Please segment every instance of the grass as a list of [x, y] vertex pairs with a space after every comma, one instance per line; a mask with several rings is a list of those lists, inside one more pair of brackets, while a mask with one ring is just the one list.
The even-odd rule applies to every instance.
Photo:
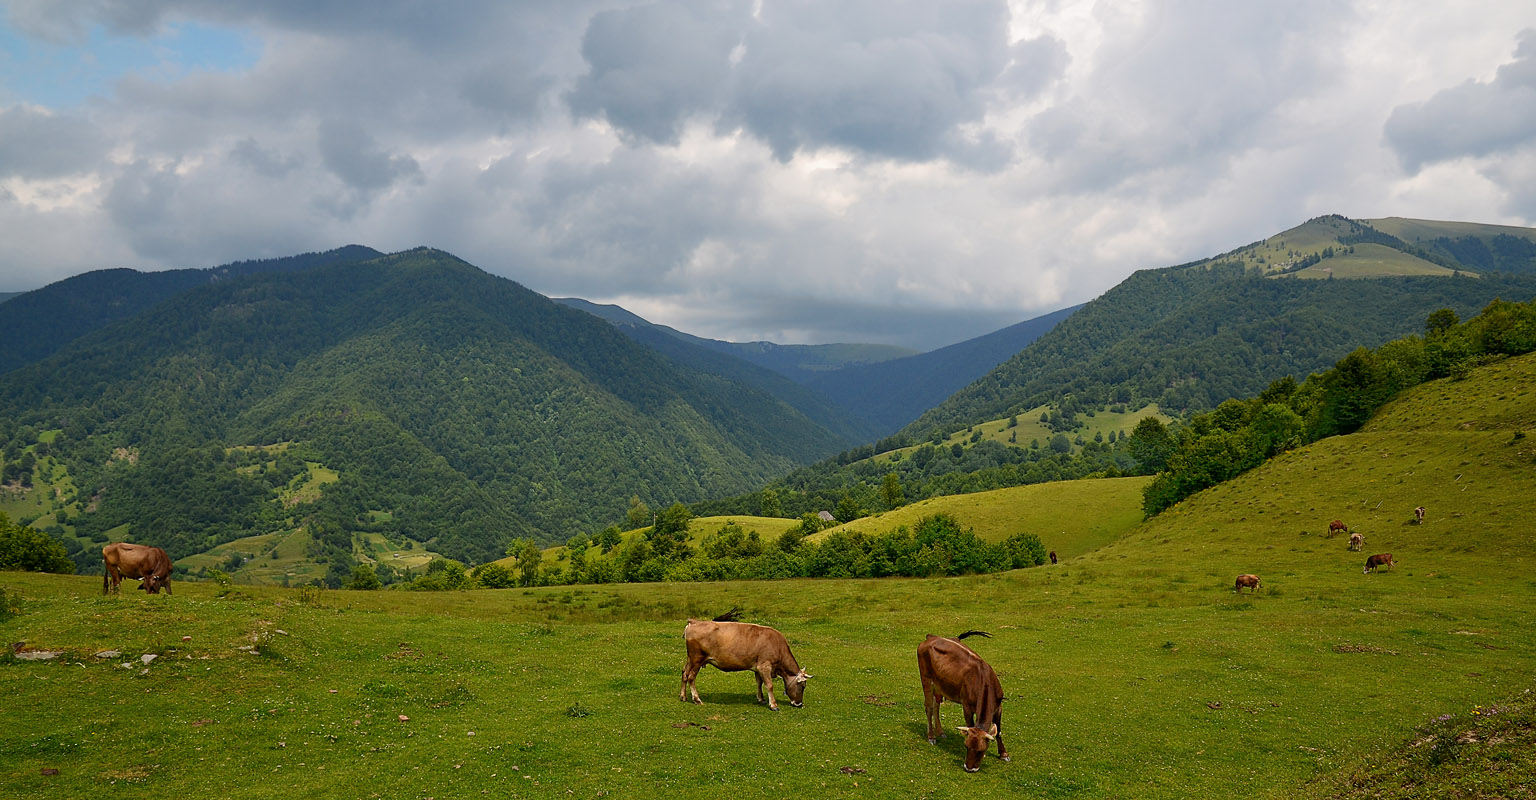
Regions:
[[[101, 597], [94, 577], [0, 574], [22, 613], [0, 626], [4, 640], [64, 654], [49, 662], [0, 657], [0, 794], [10, 797], [156, 796], [279, 797], [954, 797], [1099, 798], [1444, 796], [1430, 788], [1390, 794], [1394, 774], [1421, 786], [1520, 787], [1536, 782], [1528, 750], [1435, 743], [1471, 730], [1516, 738], [1529, 725], [1483, 729], [1470, 713], [1476, 706], [1517, 705], [1536, 681], [1536, 645], [1527, 623], [1536, 605], [1536, 550], [1528, 526], [1536, 514], [1536, 456], [1531, 427], [1536, 358], [1479, 369], [1468, 380], [1422, 386], [1357, 435], [1324, 440], [1186, 501], [1107, 544], [1056, 566], [956, 579], [839, 580], [571, 587], [430, 594], [241, 587], [221, 598], [212, 584], [178, 583], [176, 595]], [[972, 627], [993, 633], [974, 645], [999, 671], [1007, 697], [1003, 726], [1014, 762], [987, 760], [978, 774], [963, 773], [957, 737], [927, 745], [914, 650], [926, 633], [953, 634]], [[772, 712], [755, 704], [750, 677], [707, 670], [698, 679], [704, 706], [677, 702], [684, 619], [734, 607], [785, 632], [811, 679], [805, 708]], [[1363, 557], [1321, 533], [1336, 516], [1367, 535], [1367, 552], [1394, 551], [1397, 570], [1362, 576]], [[1258, 572], [1266, 588], [1255, 596], [1232, 594], [1233, 575]], [[1409, 522], [1415, 505], [1430, 509], [1423, 526]], [[1018, 515], [1045, 501], [1020, 497]], [[961, 724], [957, 711], [946, 705], [945, 726]]]
[[[993, 441], [1009, 446], [1027, 448], [1034, 442], [1045, 448], [1055, 433], [1040, 422], [1040, 415], [1050, 409], [1050, 405], [1042, 405], [1017, 415], [1017, 426], [1008, 427], [1009, 418], [1002, 418], [977, 424], [946, 436], [937, 446], [945, 449], [957, 443], [969, 448], [977, 430], [982, 433], [981, 439]], [[1119, 435], [1129, 435], [1141, 419], [1150, 416], [1155, 417], [1166, 424], [1173, 420], [1155, 404], [1149, 404], [1140, 409], [1123, 412], [1099, 410], [1091, 417], [1084, 413], [1077, 414], [1077, 418], [1086, 425], [1082, 428], [1065, 434], [1073, 441], [1080, 435], [1086, 440], [1092, 440], [1097, 433], [1107, 438], [1111, 431], [1117, 431]], [[882, 453], [872, 457], [876, 463], [888, 463], [905, 458], [922, 446], [934, 444], [930, 440], [919, 444]], [[1081, 447], [1074, 445], [1074, 452]]]
[[1014, 487], [978, 493], [930, 498], [889, 512], [840, 525], [812, 537], [821, 539], [834, 531], [860, 531], [876, 535], [903, 525], [914, 529], [920, 519], [938, 513], [949, 514], [986, 541], [1000, 541], [1019, 532], [1038, 534], [1048, 550], [1055, 550], [1060, 558], [1069, 558], [1092, 551], [1121, 537], [1142, 521], [1141, 492], [1150, 478], [1133, 477], [1070, 481]]

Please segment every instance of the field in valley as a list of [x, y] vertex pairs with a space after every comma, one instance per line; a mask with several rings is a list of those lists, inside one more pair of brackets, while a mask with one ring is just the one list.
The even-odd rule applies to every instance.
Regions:
[[[446, 593], [344, 592], [176, 583], [176, 595], [100, 597], [99, 577], [0, 574], [21, 612], [0, 633], [27, 651], [60, 651], [51, 661], [0, 660], [0, 784], [7, 796], [428, 797], [1084, 797], [1323, 797], [1419, 775], [1371, 772], [1372, 765], [1408, 753], [1437, 716], [1472, 725], [1474, 708], [1519, 702], [1536, 682], [1536, 642], [1527, 623], [1536, 605], [1536, 550], [1529, 524], [1536, 514], [1536, 358], [1484, 367], [1466, 381], [1430, 383], [1391, 405], [1362, 433], [1321, 441], [1202, 494], [1053, 566], [963, 578], [614, 585]], [[993, 635], [970, 643], [998, 669], [1006, 694], [1003, 733], [1014, 760], [988, 759], [978, 774], [963, 773], [958, 736], [927, 744], [914, 652], [926, 632], [951, 635], [975, 627]], [[704, 706], [678, 703], [683, 621], [734, 607], [785, 632], [811, 679], [804, 708], [773, 712], [754, 703], [751, 677], [706, 669], [698, 679]], [[1396, 569], [1364, 576], [1363, 559], [1325, 529], [1337, 517], [1367, 536], [1366, 553], [1394, 552]], [[1530, 756], [1513, 755], [1474, 775], [1486, 797], [1531, 777]], [[1092, 498], [1019, 496], [1020, 515], [1042, 504], [1079, 505], [1060, 514], [1092, 517]], [[1450, 764], [1502, 745], [1474, 740], [1446, 745]], [[1257, 595], [1234, 595], [1233, 577], [1258, 572], [1265, 586]], [[945, 705], [945, 725], [962, 725], [958, 709]], [[1415, 505], [1429, 509], [1422, 526], [1411, 521]]]

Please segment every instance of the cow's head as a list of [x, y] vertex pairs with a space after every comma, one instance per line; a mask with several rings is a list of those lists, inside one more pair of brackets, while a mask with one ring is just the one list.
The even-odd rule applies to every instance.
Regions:
[[152, 574], [144, 577], [141, 582], [139, 588], [145, 591], [149, 594], [157, 594], [164, 583], [164, 579]]
[[964, 742], [966, 750], [965, 763], [965, 771], [970, 772], [977, 772], [992, 740], [996, 738], [997, 726], [993, 724], [987, 728], [962, 726], [957, 729], [964, 735]]
[[813, 676], [802, 669], [798, 674], [785, 676], [785, 689], [791, 705], [795, 707], [802, 707], [805, 687], [808, 680]]

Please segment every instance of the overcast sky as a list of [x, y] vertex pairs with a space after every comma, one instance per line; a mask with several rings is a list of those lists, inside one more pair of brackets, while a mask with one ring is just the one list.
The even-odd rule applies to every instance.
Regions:
[[672, 2], [317, 0], [0, 0], [0, 291], [30, 289], [92, 268], [202, 266], [362, 243], [386, 251], [433, 245], [545, 294], [619, 304], [649, 319], [712, 338], [803, 343], [861, 341], [939, 347], [1097, 296], [1137, 269], [1181, 263], [1244, 245], [1325, 213], [1531, 224], [1536, 220], [1536, 2], [1007, 2], [983, 0], [787, 0]]

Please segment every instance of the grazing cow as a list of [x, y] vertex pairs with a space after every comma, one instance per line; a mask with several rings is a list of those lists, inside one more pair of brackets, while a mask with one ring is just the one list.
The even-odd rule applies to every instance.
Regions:
[[1341, 532], [1348, 532], [1348, 527], [1340, 520], [1335, 519], [1329, 523], [1329, 531], [1328, 536], [1331, 537]]
[[1362, 534], [1358, 532], [1351, 532], [1349, 539], [1348, 550], [1357, 552], [1361, 550], [1364, 542], [1364, 538]]
[[990, 636], [982, 631], [967, 631], [952, 639], [929, 635], [918, 647], [918, 666], [923, 687], [929, 742], [934, 744], [943, 734], [939, 707], [945, 699], [961, 704], [967, 726], [957, 728], [965, 737], [965, 771], [977, 772], [991, 742], [996, 739], [999, 758], [1010, 762], [1000, 731], [1003, 694], [999, 679], [991, 666], [959, 640], [972, 636]]
[[1052, 564], [1058, 564], [1058, 559], [1057, 555], [1055, 551], [1049, 551], [1049, 559]]
[[1426, 513], [1426, 508], [1422, 506], [1419, 506], [1414, 509], [1415, 520], [1416, 524], [1422, 524]]
[[738, 613], [734, 610], [712, 620], [688, 619], [684, 632], [687, 655], [682, 675], [682, 687], [679, 699], [697, 704], [702, 703], [695, 685], [696, 675], [706, 663], [726, 672], [748, 670], [753, 672], [756, 678], [758, 703], [764, 702], [765, 686], [767, 704], [775, 711], [780, 710], [773, 694], [773, 679], [783, 678], [785, 692], [792, 706], [802, 707], [805, 684], [812, 676], [799, 666], [784, 636], [774, 628], [736, 621]]
[[104, 563], [103, 584], [103, 594], [119, 592], [119, 585], [123, 577], [141, 579], [140, 589], [154, 595], [163, 587], [168, 594], [173, 594], [170, 585], [172, 562], [164, 550], [158, 547], [125, 543], [113, 543], [105, 546], [102, 551]]
[[1254, 594], [1260, 589], [1261, 582], [1259, 576], [1252, 574], [1243, 574], [1236, 577], [1235, 591], [1240, 594], [1243, 588], [1250, 588]]
[[1384, 566], [1388, 568], [1395, 566], [1395, 559], [1391, 553], [1383, 553], [1370, 556], [1365, 563], [1363, 573], [1369, 573], [1379, 568]]

